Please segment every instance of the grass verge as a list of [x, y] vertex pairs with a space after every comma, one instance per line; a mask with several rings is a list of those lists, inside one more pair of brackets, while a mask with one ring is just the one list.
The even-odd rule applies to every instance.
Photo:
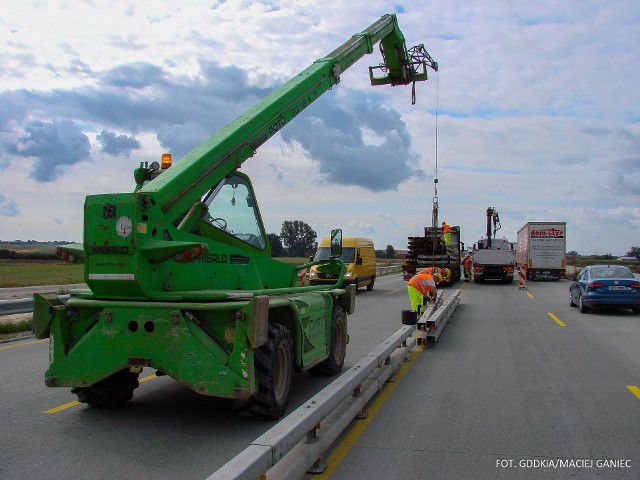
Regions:
[[33, 330], [32, 321], [28, 320], [28, 321], [17, 322], [13, 323], [0, 323], [0, 339], [4, 339], [12, 337], [14, 334], [18, 333], [29, 332]]

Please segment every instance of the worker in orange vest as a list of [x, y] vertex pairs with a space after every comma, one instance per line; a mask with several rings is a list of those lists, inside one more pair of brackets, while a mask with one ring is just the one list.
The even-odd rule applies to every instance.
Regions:
[[444, 270], [439, 267], [427, 267], [419, 271], [418, 273], [425, 273], [433, 276], [434, 274], [439, 273], [443, 278], [445, 277]]
[[445, 280], [449, 281], [451, 278], [451, 270], [448, 268], [444, 268], [444, 273], [443, 280]]
[[442, 231], [443, 233], [445, 246], [448, 247], [450, 246], [452, 229], [451, 228], [445, 221], [442, 221]]
[[442, 277], [438, 274], [432, 275], [425, 273], [418, 273], [410, 279], [407, 286], [409, 299], [412, 311], [418, 311], [419, 307], [423, 307], [425, 298], [430, 301], [435, 301], [436, 297], [436, 286]]
[[427, 267], [419, 271], [421, 272], [418, 273], [426, 273], [431, 275], [440, 274], [441, 276], [441, 281], [444, 280], [449, 280], [451, 275], [451, 270], [447, 268], [435, 267]]
[[472, 270], [472, 260], [469, 254], [467, 254], [464, 258], [462, 262], [463, 267], [464, 271], [464, 280], [465, 282], [469, 282], [471, 278]]

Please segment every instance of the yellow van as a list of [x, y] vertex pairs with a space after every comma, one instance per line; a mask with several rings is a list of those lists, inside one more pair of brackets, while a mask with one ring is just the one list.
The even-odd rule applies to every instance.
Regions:
[[[345, 263], [346, 267], [344, 278], [344, 284], [355, 284], [357, 289], [364, 286], [370, 291], [373, 290], [376, 274], [376, 258], [373, 241], [369, 239], [358, 237], [343, 237], [342, 242], [342, 254], [339, 258]], [[338, 276], [323, 272], [323, 266], [312, 266], [309, 275], [309, 281], [311, 285], [330, 284], [336, 282]], [[324, 260], [329, 259], [331, 246], [329, 237], [324, 237], [320, 243], [317, 251], [314, 260]]]

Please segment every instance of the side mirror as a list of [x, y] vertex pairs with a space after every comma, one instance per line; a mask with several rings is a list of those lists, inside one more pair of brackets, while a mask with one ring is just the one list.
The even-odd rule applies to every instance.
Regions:
[[356, 264], [358, 265], [362, 265], [363, 261], [363, 258], [360, 256], [358, 256], [356, 260]]
[[331, 231], [331, 257], [334, 258], [340, 257], [342, 254], [342, 229], [336, 229]]

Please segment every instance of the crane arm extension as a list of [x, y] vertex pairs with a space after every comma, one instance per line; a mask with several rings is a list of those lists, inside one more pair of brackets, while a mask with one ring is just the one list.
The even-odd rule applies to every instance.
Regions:
[[396, 15], [385, 15], [364, 31], [354, 36], [327, 56], [317, 61], [256, 104], [243, 114], [186, 155], [170, 169], [140, 189], [139, 193], [148, 197], [161, 206], [163, 212], [171, 222], [182, 215], [212, 187], [254, 154], [258, 148], [320, 96], [340, 81], [340, 74], [365, 55], [372, 53], [374, 44], [381, 42], [383, 54], [389, 66], [385, 83], [402, 84], [426, 79], [426, 75], [415, 75], [415, 70], [402, 67], [409, 63], [404, 42], [404, 37], [398, 26]]

